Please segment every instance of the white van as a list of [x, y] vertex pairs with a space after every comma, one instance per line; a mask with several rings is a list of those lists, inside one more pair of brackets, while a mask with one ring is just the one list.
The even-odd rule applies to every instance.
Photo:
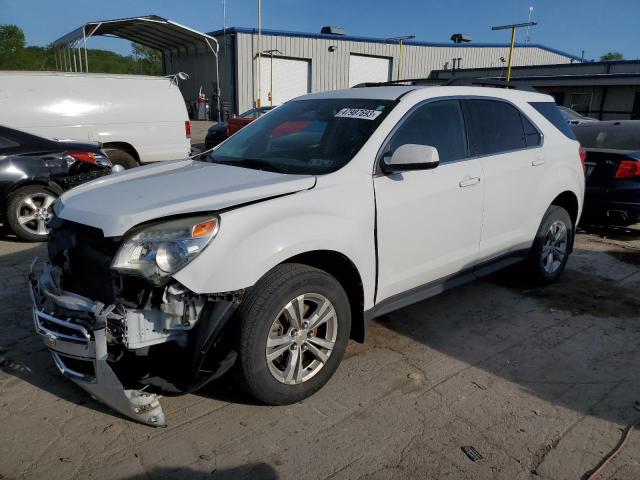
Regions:
[[167, 160], [183, 159], [190, 154], [190, 125], [183, 97], [174, 81], [164, 77], [131, 75], [45, 72], [17, 72], [0, 72], [0, 124], [50, 138], [101, 142], [105, 151], [113, 163], [129, 168], [145, 163]]

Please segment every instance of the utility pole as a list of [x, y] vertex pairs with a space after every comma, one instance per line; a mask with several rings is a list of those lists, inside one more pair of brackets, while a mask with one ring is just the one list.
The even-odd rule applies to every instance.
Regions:
[[270, 56], [270, 88], [268, 96], [269, 97], [270, 105], [273, 106], [273, 57], [274, 53], [281, 54], [280, 50], [275, 49], [271, 49], [263, 52], [262, 53]]
[[386, 40], [399, 41], [399, 55], [397, 65], [397, 69], [396, 80], [400, 80], [401, 68], [403, 57], [403, 47], [404, 41], [415, 38], [415, 35], [403, 35], [405, 36], [391, 37]]
[[507, 76], [507, 81], [510, 81], [511, 75], [511, 71], [515, 41], [516, 29], [522, 27], [528, 27], [537, 25], [537, 22], [528, 22], [524, 23], [514, 24], [500, 26], [496, 26], [492, 27], [492, 31], [500, 30], [511, 29], [511, 37], [509, 53], [508, 57]]
[[258, 88], [258, 97], [256, 101], [256, 107], [261, 107], [261, 58], [262, 46], [261, 23], [261, 0], [258, 0], [258, 64], [257, 68]]

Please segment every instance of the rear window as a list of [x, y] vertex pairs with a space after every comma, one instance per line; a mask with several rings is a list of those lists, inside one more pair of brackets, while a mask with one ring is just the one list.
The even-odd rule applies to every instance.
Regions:
[[591, 122], [587, 125], [574, 126], [573, 130], [578, 140], [583, 147], [588, 148], [592, 148], [618, 150], [631, 150], [636, 151], [640, 150], [640, 122], [620, 123]]
[[576, 136], [565, 118], [560, 111], [556, 104], [552, 102], [530, 102], [530, 105], [533, 107], [569, 139], [576, 140]]

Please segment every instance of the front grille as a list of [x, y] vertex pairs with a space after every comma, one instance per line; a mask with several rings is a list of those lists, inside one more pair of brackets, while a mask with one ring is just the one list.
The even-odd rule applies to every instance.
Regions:
[[114, 303], [115, 298], [112, 273], [109, 267], [113, 258], [120, 244], [112, 238], [105, 238], [99, 229], [71, 222], [56, 219], [51, 225], [52, 229], [49, 242], [49, 255], [52, 263], [64, 267], [61, 281], [63, 289], [108, 304]]

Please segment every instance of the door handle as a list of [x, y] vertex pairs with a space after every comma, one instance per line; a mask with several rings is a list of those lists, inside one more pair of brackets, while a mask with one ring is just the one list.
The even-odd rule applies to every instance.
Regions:
[[546, 160], [539, 158], [534, 160], [531, 163], [532, 166], [539, 166], [544, 164]]
[[465, 187], [471, 186], [476, 184], [480, 182], [480, 177], [469, 177], [464, 179], [459, 182], [459, 186], [464, 188]]

